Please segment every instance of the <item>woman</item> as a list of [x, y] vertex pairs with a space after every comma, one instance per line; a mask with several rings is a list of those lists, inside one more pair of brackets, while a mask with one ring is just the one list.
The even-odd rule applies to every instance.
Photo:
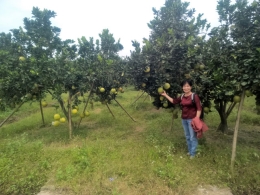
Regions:
[[188, 156], [189, 154], [191, 159], [195, 157], [197, 145], [198, 145], [198, 142], [196, 134], [193, 129], [191, 125], [191, 123], [192, 119], [196, 117], [200, 118], [202, 108], [201, 105], [199, 97], [195, 93], [194, 97], [194, 101], [195, 103], [192, 102], [192, 81], [188, 80], [186, 80], [181, 83], [181, 85], [184, 93], [183, 97], [179, 97], [174, 99], [167, 95], [165, 91], [161, 94], [163, 96], [167, 98], [171, 103], [176, 104], [180, 104], [182, 108], [182, 114], [181, 119], [182, 117], [182, 123], [188, 147]]

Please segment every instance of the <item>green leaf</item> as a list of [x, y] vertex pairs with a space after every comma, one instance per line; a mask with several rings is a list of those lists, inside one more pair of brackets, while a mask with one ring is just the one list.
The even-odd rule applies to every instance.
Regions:
[[230, 96], [234, 94], [234, 92], [232, 91], [227, 91], [226, 90], [225, 95]]
[[242, 81], [241, 86], [246, 86], [247, 84], [247, 82], [243, 82]]

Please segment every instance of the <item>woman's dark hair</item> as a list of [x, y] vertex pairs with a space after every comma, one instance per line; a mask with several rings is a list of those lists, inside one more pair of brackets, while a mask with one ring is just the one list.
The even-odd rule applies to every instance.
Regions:
[[187, 79], [187, 80], [182, 81], [181, 83], [181, 87], [183, 87], [186, 83], [190, 85], [191, 87], [193, 83], [192, 80]]

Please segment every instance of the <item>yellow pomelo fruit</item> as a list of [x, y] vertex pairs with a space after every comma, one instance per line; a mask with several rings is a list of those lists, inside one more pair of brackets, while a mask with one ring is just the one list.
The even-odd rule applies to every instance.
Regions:
[[204, 64], [200, 64], [199, 67], [200, 70], [202, 70], [206, 67], [205, 66]]
[[204, 107], [203, 110], [205, 113], [209, 113], [209, 108], [208, 107]]
[[146, 85], [146, 83], [142, 83], [141, 87], [142, 85], [143, 89]]
[[77, 114], [78, 110], [76, 109], [72, 109], [72, 114]]
[[166, 107], [164, 108], [168, 107], [168, 102], [164, 102], [166, 103], [163, 103], [163, 107]]
[[83, 118], [85, 117], [85, 114], [84, 113], [80, 113], [80, 117]]
[[148, 73], [149, 71], [150, 73], [150, 67], [147, 66], [147, 68], [146, 66], [144, 72]]
[[20, 55], [19, 60], [23, 62], [24, 60], [25, 62], [25, 57], [21, 56]]
[[166, 88], [166, 90], [170, 88], [170, 84], [169, 83], [165, 83], [163, 87], [165, 90]]
[[240, 101], [240, 96], [234, 96], [233, 100], [235, 103], [239, 103]]
[[101, 87], [100, 90], [100, 92], [104, 92], [105, 90], [105, 88]]
[[116, 93], [116, 89], [114, 88], [112, 88], [111, 91], [111, 93]]
[[26, 97], [29, 99], [33, 98], [32, 97], [32, 94], [28, 93], [27, 95], [26, 93]]
[[60, 118], [60, 122], [64, 123], [66, 121], [65, 117], [61, 117], [63, 118]]
[[197, 70], [199, 70], [200, 66], [198, 63], [197, 65], [195, 65], [194, 69]]
[[245, 94], [247, 97], [252, 96], [252, 92], [249, 90], [245, 90]]
[[48, 105], [47, 102], [44, 101], [40, 103], [43, 105], [41, 106], [46, 107]]
[[60, 122], [58, 121], [53, 121], [52, 124], [54, 126], [59, 126]]
[[54, 118], [55, 120], [59, 120], [60, 119], [60, 115], [58, 114], [54, 114]]
[[85, 111], [85, 116], [89, 116], [91, 114], [87, 111]]
[[160, 96], [160, 100], [163, 101], [164, 100], [164, 96]]
[[158, 93], [160, 94], [164, 92], [164, 89], [161, 87], [158, 88]]

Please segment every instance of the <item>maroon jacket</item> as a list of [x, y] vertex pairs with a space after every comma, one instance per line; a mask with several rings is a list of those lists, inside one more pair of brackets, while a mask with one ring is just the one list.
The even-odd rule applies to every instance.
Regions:
[[201, 138], [203, 136], [203, 132], [207, 131], [208, 129], [208, 127], [200, 118], [196, 117], [192, 119], [191, 125], [193, 129], [197, 134], [197, 138]]
[[173, 99], [173, 104], [181, 104], [182, 108], [182, 119], [193, 119], [195, 116], [196, 118], [197, 110], [201, 111], [202, 109], [201, 105], [200, 100], [197, 94], [194, 95], [195, 106], [194, 103], [192, 101], [191, 96], [193, 95], [186, 96], [188, 97], [183, 96], [181, 100], [181, 96], [177, 98]]

